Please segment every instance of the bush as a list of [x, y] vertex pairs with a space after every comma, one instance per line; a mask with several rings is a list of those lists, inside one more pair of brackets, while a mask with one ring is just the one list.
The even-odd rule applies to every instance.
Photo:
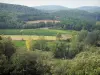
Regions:
[[82, 31], [78, 34], [78, 38], [77, 38], [79, 42], [85, 41], [84, 40], [86, 37], [88, 33], [86, 30], [80, 30]]
[[1, 54], [3, 55], [0, 55], [0, 75], [3, 75], [9, 73], [7, 72], [8, 70], [7, 71], [8, 67], [8, 60], [7, 60], [5, 55]]
[[100, 50], [96, 50], [96, 48], [91, 47], [89, 51], [80, 52], [80, 53], [76, 55], [76, 57], [70, 60], [66, 59], [68, 60], [60, 60], [62, 59], [58, 60], [53, 61], [53, 65], [52, 66], [51, 71], [53, 75], [99, 75], [100, 73]]
[[9, 37], [8, 38], [4, 38], [1, 40], [0, 41], [0, 53], [5, 55], [8, 59], [13, 55], [11, 54], [14, 54], [16, 50], [14, 45]]
[[100, 40], [100, 31], [98, 30], [94, 30], [96, 31], [89, 32], [86, 38], [85, 39], [85, 44], [90, 45], [96, 45]]
[[69, 61], [63, 60], [57, 60], [53, 61], [53, 62], [51, 70], [52, 75], [69, 75], [71, 74], [68, 74], [68, 71], [70, 67], [69, 65], [70, 65]]
[[13, 69], [11, 73], [12, 75], [16, 75], [16, 74], [20, 75], [24, 74], [31, 75], [43, 75], [51, 73], [50, 72], [50, 62], [52, 58], [53, 55], [50, 54], [52, 53], [46, 52], [43, 53], [42, 51], [27, 51], [23, 50], [22, 52], [22, 50], [18, 50], [18, 52], [17, 52], [13, 55], [12, 60]]
[[49, 48], [46, 41], [44, 37], [40, 37], [39, 40], [35, 41], [34, 45], [33, 43], [33, 48], [36, 49], [44, 51], [49, 51]]
[[73, 65], [71, 67], [70, 71], [72, 74], [73, 75], [73, 74], [76, 75], [99, 75], [100, 73], [99, 69], [100, 71], [100, 62], [99, 58], [100, 60], [100, 55], [96, 54], [95, 55], [95, 51], [94, 53], [92, 52], [83, 52], [79, 54], [78, 54], [76, 58], [72, 61]]
[[12, 42], [10, 37], [6, 38], [2, 38], [0, 41], [0, 75], [8, 75], [10, 72], [9, 73], [11, 65], [10, 60], [11, 56], [15, 53], [16, 50]]
[[55, 47], [53, 49], [54, 56], [57, 58], [66, 58], [66, 44], [64, 42], [58, 41], [55, 43]]

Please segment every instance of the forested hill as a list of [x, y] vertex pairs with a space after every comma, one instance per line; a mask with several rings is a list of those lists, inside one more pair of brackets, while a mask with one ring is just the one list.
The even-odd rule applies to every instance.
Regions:
[[53, 17], [54, 15], [56, 20], [61, 20], [63, 23], [56, 26], [56, 27], [64, 29], [73, 30], [80, 30], [84, 28], [85, 29], [90, 31], [94, 29], [100, 29], [100, 25], [98, 24], [97, 26], [96, 22], [99, 21], [100, 21], [100, 14], [98, 13], [99, 14], [95, 13], [91, 13], [83, 10], [73, 9], [69, 9], [71, 10], [65, 10], [59, 11], [52, 13]]
[[42, 6], [37, 6], [33, 8], [35, 8], [49, 13], [55, 12], [61, 10], [68, 10], [68, 8], [63, 6], [57, 5], [44, 5]]
[[21, 28], [25, 23], [24, 22], [26, 21], [35, 20], [50, 19], [51, 17], [51, 15], [50, 17], [48, 13], [43, 13], [43, 12], [32, 7], [29, 7], [20, 5], [8, 4], [4, 3], [0, 3], [0, 29], [11, 28]]
[[[96, 28], [100, 28], [100, 25], [97, 26], [95, 25], [97, 21], [100, 21], [100, 16], [99, 11], [97, 15], [97, 13], [91, 13], [87, 11], [76, 9], [74, 9], [62, 10], [50, 13], [43, 12], [40, 10], [36, 9], [32, 7], [30, 7], [19, 5], [10, 4], [0, 3], [0, 29], [15, 28], [30, 28], [49, 27], [57, 29], [62, 29], [77, 30], [82, 30], [80, 29], [85, 28], [87, 30], [91, 30], [95, 28], [94, 26], [96, 26]], [[36, 25], [38, 24], [33, 25], [32, 23], [32, 25], [28, 25], [27, 22], [28, 21], [33, 21], [36, 20], [60, 20], [60, 21], [59, 25], [58, 22], [56, 25], [51, 23], [50, 23], [46, 25], [43, 23]]]
[[90, 13], [86, 11], [82, 10], [75, 9], [71, 9], [69, 10], [65, 10], [59, 11], [52, 13], [52, 15], [58, 17], [56, 19], [66, 20], [67, 19], [75, 19], [86, 20], [95, 21], [96, 19], [96, 15], [94, 13]]
[[30, 14], [35, 14], [36, 15], [42, 13], [41, 11], [34, 8], [20, 5], [8, 4], [4, 3], [0, 3], [0, 11], [11, 12], [19, 13]]
[[94, 13], [95, 12], [99, 12], [100, 14], [100, 7], [96, 6], [85, 6], [77, 8], [77, 9], [83, 10]]
[[17, 16], [17, 18], [18, 18], [23, 21], [34, 20], [48, 19], [49, 19], [53, 18], [47, 13], [45, 13], [40, 10], [36, 9], [32, 7], [29, 7], [20, 5], [8, 4], [4, 3], [0, 3], [0, 13], [4, 12], [11, 13]]
[[[87, 20], [94, 21], [99, 18], [97, 14], [88, 12], [83, 10], [75, 9], [69, 9], [65, 7], [61, 6], [54, 6], [56, 5], [51, 6], [47, 6], [47, 7], [45, 6], [35, 7], [41, 9], [41, 10], [36, 9], [32, 7], [29, 7], [20, 5], [8, 4], [4, 3], [0, 3], [0, 13], [3, 12], [12, 13], [13, 14], [17, 14], [17, 18], [18, 18], [23, 21], [36, 20], [52, 19], [66, 20], [67, 19], [76, 19]], [[50, 12], [53, 10], [55, 10], [56, 11], [56, 12], [48, 13], [40, 11], [43, 10], [52, 10], [50, 11], [48, 12]], [[60, 10], [58, 11], [57, 12], [56, 10]]]

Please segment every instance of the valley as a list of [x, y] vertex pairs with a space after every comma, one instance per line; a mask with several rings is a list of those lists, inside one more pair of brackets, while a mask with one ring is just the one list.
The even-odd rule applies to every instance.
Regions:
[[[83, 6], [75, 8], [69, 8], [64, 6], [58, 5], [54, 5], [32, 6], [19, 5], [11, 3], [13, 4], [5, 3], [0, 3], [0, 75], [100, 75], [100, 7], [98, 6]], [[56, 1], [57, 4], [60, 1]], [[34, 1], [33, 4], [35, 5]], [[24, 0], [22, 0], [23, 3]], [[74, 3], [76, 2], [75, 0]]]

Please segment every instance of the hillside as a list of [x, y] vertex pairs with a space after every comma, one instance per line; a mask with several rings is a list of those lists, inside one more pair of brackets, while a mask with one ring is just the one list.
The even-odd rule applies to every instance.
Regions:
[[95, 20], [95, 14], [87, 12], [88, 11], [74, 9], [69, 9], [71, 10], [65, 10], [59, 11], [52, 13], [52, 15], [58, 17], [55, 19], [60, 19], [64, 20], [69, 19], [75, 19], [88, 20]]
[[[92, 10], [94, 9], [100, 11], [98, 10], [99, 8], [100, 7], [79, 7], [81, 8], [78, 8], [82, 10], [74, 9], [69, 9], [65, 7], [57, 5], [51, 5], [39, 6], [32, 8], [34, 7], [29, 7], [20, 5], [16, 5], [10, 4], [0, 3], [0, 13], [3, 12], [11, 13], [15, 15], [16, 13], [17, 18], [18, 18], [23, 21], [38, 20], [44, 20], [49, 19], [47, 20], [57, 19], [59, 18], [61, 20], [69, 19], [70, 18], [78, 19], [87, 20], [95, 20], [96, 16], [96, 14], [87, 12], [86, 10], [90, 11], [89, 10], [91, 9]], [[53, 12], [52, 13], [48, 13], [42, 12], [44, 10], [49, 12]], [[94, 8], [98, 8], [96, 9]], [[56, 19], [55, 17], [56, 15]]]
[[83, 10], [94, 13], [95, 12], [99, 12], [100, 14], [100, 7], [96, 6], [85, 6], [77, 8], [77, 9]]
[[[34, 29], [35, 28], [48, 27], [56, 29], [61, 29], [76, 30], [82, 30], [80, 29], [85, 28], [87, 30], [92, 30], [94, 26], [97, 23], [95, 22], [100, 20], [100, 14], [87, 12], [87, 11], [75, 9], [61, 10], [60, 10], [62, 6], [59, 7], [59, 11], [55, 11], [58, 9], [53, 8], [53, 5], [52, 8], [55, 12], [53, 12], [51, 11], [53, 10], [49, 11], [53, 13], [42, 12], [41, 10], [36, 9], [32, 7], [29, 7], [20, 5], [16, 5], [10, 4], [0, 3], [0, 29], [15, 28], [23, 28], [28, 29], [28, 28], [32, 29], [32, 28]], [[43, 24], [45, 23], [33, 24], [35, 25], [31, 24], [27, 24], [27, 22], [31, 21], [35, 21], [37, 20], [55, 20], [60, 21], [60, 23], [54, 24], [55, 23], [51, 23]], [[54, 6], [57, 7], [59, 6]]]
[[17, 16], [19, 19], [23, 21], [24, 20], [25, 21], [32, 20], [45, 19], [51, 19], [51, 15], [50, 17], [48, 13], [45, 13], [40, 10], [38, 10], [32, 7], [30, 7], [19, 5], [12, 4], [0, 3], [0, 13], [2, 13], [7, 12], [5, 13], [13, 14], [13, 16]]
[[11, 12], [19, 13], [30, 14], [35, 14], [36, 15], [42, 13], [41, 11], [34, 8], [25, 6], [12, 4], [0, 3], [0, 11]]

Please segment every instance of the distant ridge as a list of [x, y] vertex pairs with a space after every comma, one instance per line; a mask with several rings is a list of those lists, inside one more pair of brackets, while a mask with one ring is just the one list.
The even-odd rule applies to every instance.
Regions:
[[95, 12], [100, 12], [100, 7], [98, 6], [85, 6], [77, 8], [77, 9], [83, 10], [94, 13]]
[[11, 4], [4, 3], [0, 3], [0, 11], [11, 12], [16, 12], [21, 13], [30, 14], [34, 13], [35, 14], [40, 13], [38, 14], [43, 13], [41, 11], [31, 7], [21, 5]]
[[33, 7], [39, 10], [52, 11], [56, 11], [63, 10], [67, 10], [68, 8], [63, 6], [57, 5], [42, 5], [44, 6], [39, 6]]

